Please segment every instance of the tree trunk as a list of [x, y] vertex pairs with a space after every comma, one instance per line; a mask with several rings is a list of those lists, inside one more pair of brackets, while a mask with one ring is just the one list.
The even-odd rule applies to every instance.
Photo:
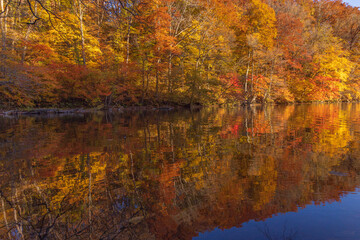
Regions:
[[128, 22], [127, 37], [127, 41], [126, 45], [127, 43], [126, 49], [127, 53], [126, 54], [126, 64], [130, 63], [129, 62], [130, 54], [130, 35], [131, 25], [132, 19], [131, 21], [131, 16], [128, 17]]
[[266, 102], [269, 100], [267, 99], [271, 99], [271, 92], [273, 79], [273, 75], [275, 62], [273, 61], [272, 60], [271, 68], [270, 77], [270, 81], [269, 86], [265, 95], [264, 100]]
[[[172, 66], [172, 54], [170, 50], [169, 56], [168, 73], [168, 93], [172, 92], [171, 91], [171, 82]], [[172, 8], [171, 4], [169, 5], [168, 6], [168, 12], [170, 17], [172, 18]], [[173, 32], [172, 29], [172, 20], [171, 18], [169, 29], [169, 34], [171, 37]]]
[[145, 77], [146, 79], [145, 73], [146, 75], [145, 70], [145, 61], [146, 61], [144, 57], [142, 60], [142, 93], [141, 104], [143, 104], [145, 95]]
[[252, 63], [251, 76], [251, 94], [253, 94], [253, 86], [254, 72], [254, 55], [252, 50], [252, 60], [251, 58]]
[[156, 97], [157, 103], [159, 99], [158, 100], [159, 96], [159, 69], [160, 59], [158, 59], [156, 67]]
[[0, 9], [2, 13], [1, 16], [0, 21], [0, 25], [2, 41], [2, 50], [5, 51], [6, 49], [6, 23], [7, 11], [5, 11], [4, 1], [2, 0], [0, 0]]
[[82, 2], [79, 0], [78, 0], [79, 8], [79, 15], [80, 25], [81, 41], [82, 51], [82, 55], [83, 65], [86, 66], [86, 62], [85, 47], [84, 29], [83, 26], [83, 14], [84, 14], [82, 6]]
[[248, 79], [250, 67], [250, 61], [251, 53], [249, 50], [248, 61], [246, 73], [245, 80], [245, 84], [244, 89], [245, 87], [245, 93], [247, 93], [248, 89]]
[[[28, 24], [27, 30], [24, 38], [24, 42], [26, 43], [33, 28], [34, 24]], [[21, 64], [24, 64], [27, 48], [26, 44], [23, 48], [22, 56], [21, 60]], [[35, 0], [34, 12], [36, 16], [37, 13], [37, 2]], [[35, 18], [35, 16], [32, 16], [31, 20], [29, 21], [34, 22]]]
[[149, 72], [151, 70], [149, 70], [147, 71], [146, 72], [146, 84], [144, 98], [146, 97], [148, 92], [149, 86]]
[[1, 61], [0, 66], [0, 77], [6, 78], [6, 69], [5, 65], [6, 59], [6, 48], [7, 50], [6, 41], [6, 34], [7, 28], [6, 24], [7, 20], [6, 21], [7, 13], [9, 11], [5, 11], [4, 1], [2, 0], [0, 0], [0, 10], [2, 13], [0, 16], [0, 23], [1, 39], [2, 43], [0, 57]]
[[169, 54], [169, 58], [168, 73], [168, 92], [171, 93], [172, 91], [171, 85], [172, 83], [171, 79], [172, 71], [172, 53]]

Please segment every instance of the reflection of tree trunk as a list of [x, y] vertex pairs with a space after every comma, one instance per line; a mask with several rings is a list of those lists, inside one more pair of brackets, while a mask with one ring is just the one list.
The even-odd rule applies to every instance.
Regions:
[[8, 230], [10, 230], [8, 222], [7, 217], [5, 206], [4, 200], [2, 197], [1, 201], [2, 199], [2, 207], [5, 224], [8, 232], [9, 239], [11, 239], [10, 231]]
[[254, 139], [254, 122], [255, 112], [253, 108], [251, 108], [251, 114], [252, 112], [251, 117], [251, 123], [252, 135], [252, 139]]
[[[144, 147], [146, 152], [145, 156], [147, 156], [148, 150], [147, 137], [146, 128], [143, 129], [144, 135]], [[145, 160], [146, 162], [146, 159]]]
[[90, 157], [88, 154], [87, 158], [88, 174], [89, 178], [88, 191], [88, 218], [90, 230], [90, 239], [92, 239], [92, 175], [90, 161]]
[[169, 132], [170, 130], [170, 140], [172, 155], [172, 159], [173, 163], [175, 162], [175, 158], [174, 145], [174, 134], [173, 125], [170, 121]]
[[265, 116], [269, 123], [271, 136], [272, 142], [272, 144], [276, 144], [273, 142], [274, 138], [274, 131], [272, 122], [272, 118], [271, 113], [272, 113], [269, 105], [267, 105], [264, 112], [265, 114]]
[[156, 122], [157, 130], [157, 138], [158, 146], [160, 149], [160, 130], [159, 119], [157, 119], [157, 124]]
[[136, 181], [134, 173], [134, 166], [133, 155], [131, 151], [130, 150], [129, 156], [130, 154], [131, 166], [131, 171], [133, 183], [135, 194], [138, 202], [141, 207], [141, 209], [143, 213], [144, 216], [146, 216], [146, 213], [141, 201], [141, 198], [140, 198], [137, 190]]
[[248, 109], [246, 108], [245, 123], [245, 127], [247, 139], [247, 142], [250, 143], [249, 131], [248, 126]]
[[14, 219], [16, 223], [16, 228], [19, 233], [21, 237], [21, 239], [24, 239], [22, 228], [22, 223], [18, 220], [18, 216], [17, 212], [21, 213], [20, 205], [19, 207], [18, 205], [19, 209], [18, 211], [16, 208], [17, 207], [16, 204], [18, 196], [17, 189], [15, 186], [15, 200], [13, 196], [12, 198], [12, 201], [14, 205], [13, 208], [14, 215]]

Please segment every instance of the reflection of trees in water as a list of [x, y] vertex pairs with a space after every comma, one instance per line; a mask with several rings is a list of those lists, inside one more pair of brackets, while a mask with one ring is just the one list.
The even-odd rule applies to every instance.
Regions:
[[262, 227], [258, 227], [258, 229], [264, 236], [267, 240], [293, 240], [297, 239], [298, 233], [297, 231], [293, 229], [288, 227], [287, 223], [285, 222], [280, 232], [282, 233], [274, 233], [270, 227], [265, 223], [264, 223]]
[[[126, 235], [133, 234], [128, 230], [142, 223], [138, 221], [144, 218], [143, 217], [140, 210], [134, 211], [131, 215], [127, 214], [125, 209], [121, 209], [115, 208], [111, 210], [107, 209], [101, 209], [101, 212], [96, 211], [92, 212], [91, 205], [87, 206], [88, 216], [84, 211], [79, 217], [78, 213], [80, 207], [70, 201], [66, 200], [70, 195], [65, 197], [61, 203], [59, 208], [53, 208], [47, 205], [47, 199], [43, 199], [35, 195], [30, 196], [33, 200], [38, 197], [35, 204], [33, 201], [29, 207], [29, 203], [18, 202], [16, 198], [9, 200], [6, 196], [2, 194], [2, 202], [5, 225], [6, 231], [3, 231], [2, 238], [31, 239], [112, 239], [116, 238], [121, 234]], [[10, 222], [9, 219], [12, 217], [7, 215], [13, 213], [13, 217]], [[5, 205], [9, 206], [10, 210], [5, 210]]]
[[[198, 233], [218, 227], [222, 229], [237, 227], [251, 219], [263, 220], [277, 213], [293, 211], [308, 204], [339, 200], [346, 191], [353, 191], [358, 184], [359, 160], [359, 113], [357, 105], [314, 105], [308, 106], [275, 107], [240, 109], [206, 109], [196, 113], [182, 112], [141, 115], [105, 116], [97, 115], [80, 118], [56, 118], [52, 119], [38, 118], [1, 119], [0, 151], [2, 213], [0, 217], [1, 238], [37, 239], [149, 239], [153, 238], [172, 239], [189, 239]], [[295, 238], [290, 231], [283, 236]]]

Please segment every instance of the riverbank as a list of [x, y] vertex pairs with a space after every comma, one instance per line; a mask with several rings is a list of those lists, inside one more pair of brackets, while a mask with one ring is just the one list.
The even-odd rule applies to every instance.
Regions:
[[[116, 113], [136, 111], [169, 111], [183, 109], [199, 109], [205, 107], [215, 106], [219, 107], [228, 106], [249, 106], [253, 107], [258, 106], [281, 105], [290, 105], [313, 104], [322, 104], [345, 103], [350, 103], [347, 101], [310, 101], [308, 102], [282, 102], [254, 103], [248, 104], [244, 102], [214, 105], [192, 105], [194, 106], [186, 105], [169, 105], [157, 106], [151, 105], [143, 106], [113, 107], [81, 108], [83, 107], [75, 108], [37, 108], [25, 109], [21, 108], [15, 109], [0, 109], [0, 116], [34, 115], [51, 115], [74, 114], [82, 114], [100, 112], [106, 111], [107, 112], [112, 112]], [[350, 101], [350, 102], [359, 103], [359, 101]]]
[[[99, 108], [71, 108], [67, 109], [53, 108], [46, 108], [24, 109], [6, 109], [0, 110], [0, 115], [6, 116], [29, 115], [50, 115], [73, 114], [78, 114], [93, 113], [101, 111], [115, 112], [119, 113], [127, 111], [127, 112], [132, 111], [169, 111], [179, 109], [184, 109], [187, 107], [181, 106], [161, 106], [157, 107], [153, 106], [133, 106], [131, 107], [121, 107]], [[200, 106], [196, 106], [195, 108], [200, 108]]]

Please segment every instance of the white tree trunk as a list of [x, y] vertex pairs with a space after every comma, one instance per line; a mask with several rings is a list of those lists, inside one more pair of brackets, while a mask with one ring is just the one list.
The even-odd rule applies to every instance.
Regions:
[[83, 25], [83, 18], [84, 10], [83, 12], [82, 2], [79, 0], [78, 0], [79, 8], [79, 12], [80, 28], [81, 40], [82, 52], [82, 56], [83, 64], [85, 67], [86, 63], [85, 46], [84, 30]]

